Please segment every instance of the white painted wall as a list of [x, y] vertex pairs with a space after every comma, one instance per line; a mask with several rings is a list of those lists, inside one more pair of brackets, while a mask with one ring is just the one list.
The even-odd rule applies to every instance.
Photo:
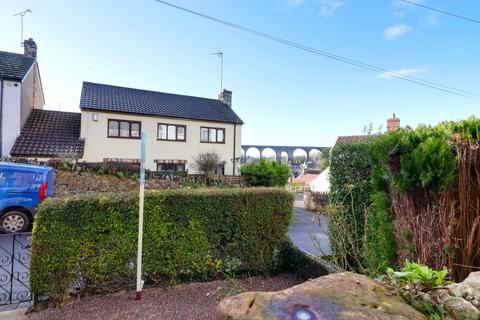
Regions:
[[[186, 160], [188, 169], [191, 174], [196, 172], [192, 166], [194, 157], [203, 152], [215, 152], [219, 154], [222, 161], [226, 161], [225, 168], [225, 175], [233, 175], [233, 150], [234, 124], [181, 119], [175, 119], [158, 117], [99, 112], [87, 111], [82, 111], [81, 137], [85, 139], [85, 149], [83, 159], [88, 162], [101, 162], [105, 158], [140, 159], [140, 140], [116, 138], [107, 138], [108, 119], [112, 119], [136, 121], [142, 121], [142, 131], [147, 133], [146, 169], [156, 170], [154, 159]], [[186, 125], [186, 142], [162, 141], [157, 140], [157, 123]], [[205, 143], [200, 142], [200, 126], [225, 128], [225, 144]], [[236, 125], [236, 157], [241, 157], [241, 125]], [[98, 121], [92, 121], [92, 113], [98, 114]], [[239, 169], [235, 173], [239, 176]]]
[[319, 174], [315, 179], [310, 182], [310, 190], [313, 192], [324, 192], [329, 193], [330, 191], [330, 168], [328, 167]]
[[21, 110], [20, 108], [21, 116], [21, 120], [20, 125], [22, 129], [28, 116], [33, 108], [33, 103], [34, 89], [35, 91], [34, 84], [34, 72], [29, 72], [25, 78], [22, 83], [21, 94]]
[[22, 81], [21, 98], [21, 126], [22, 128], [28, 116], [33, 108], [42, 109], [44, 104], [44, 101], [39, 72], [37, 63], [35, 63]]
[[14, 144], [17, 137], [20, 133], [21, 129], [21, 114], [20, 110], [21, 108], [22, 86], [20, 82], [10, 81], [4, 80], [3, 97], [2, 128], [2, 157], [6, 157], [10, 155], [10, 151]]

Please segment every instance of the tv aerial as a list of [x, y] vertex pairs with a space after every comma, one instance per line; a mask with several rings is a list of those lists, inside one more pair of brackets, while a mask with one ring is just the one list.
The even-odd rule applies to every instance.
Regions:
[[222, 92], [223, 88], [223, 52], [219, 50], [216, 51], [218, 52], [212, 53], [210, 54], [213, 55], [217, 55], [220, 59], [220, 93]]
[[23, 33], [24, 25], [24, 17], [27, 13], [31, 13], [33, 12], [29, 9], [25, 9], [27, 10], [18, 13], [13, 16], [20, 16], [21, 18], [21, 40], [20, 45], [23, 46], [24, 37]]

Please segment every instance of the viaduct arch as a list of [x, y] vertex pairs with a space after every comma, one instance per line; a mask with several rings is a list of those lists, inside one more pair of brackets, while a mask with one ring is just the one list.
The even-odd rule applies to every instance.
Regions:
[[330, 147], [310, 146], [283, 146], [261, 145], [242, 145], [241, 147], [244, 155], [246, 156], [248, 150], [253, 148], [259, 151], [260, 155], [260, 159], [262, 159], [262, 154], [265, 149], [271, 149], [275, 152], [276, 158], [276, 162], [280, 164], [282, 156], [281, 158], [282, 153], [286, 153], [290, 162], [293, 158], [294, 151], [298, 149], [305, 151], [307, 155], [306, 162], [310, 161], [310, 153], [313, 149], [322, 152]]

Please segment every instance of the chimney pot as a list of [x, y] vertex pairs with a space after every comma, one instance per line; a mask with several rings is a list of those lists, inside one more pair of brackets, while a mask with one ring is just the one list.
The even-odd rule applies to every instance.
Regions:
[[220, 92], [218, 96], [219, 100], [220, 100], [224, 103], [230, 106], [231, 108], [232, 104], [232, 91], [224, 89]]
[[394, 131], [400, 128], [400, 119], [397, 117], [396, 116], [394, 112], [392, 118], [387, 119], [387, 130], [390, 132]]
[[28, 38], [30, 39], [24, 41], [24, 53], [25, 57], [36, 59], [37, 57], [37, 45], [35, 41], [31, 38]]

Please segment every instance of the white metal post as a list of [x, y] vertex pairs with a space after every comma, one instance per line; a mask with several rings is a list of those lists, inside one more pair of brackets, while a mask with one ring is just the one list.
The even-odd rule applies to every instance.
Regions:
[[143, 238], [143, 224], [144, 202], [144, 194], [145, 172], [145, 164], [146, 142], [146, 133], [142, 132], [141, 137], [141, 151], [140, 174], [140, 180], [139, 203], [139, 213], [138, 236], [137, 263], [137, 274], [136, 291], [136, 295], [135, 299], [140, 300], [142, 296], [143, 281], [142, 278], [142, 260]]

